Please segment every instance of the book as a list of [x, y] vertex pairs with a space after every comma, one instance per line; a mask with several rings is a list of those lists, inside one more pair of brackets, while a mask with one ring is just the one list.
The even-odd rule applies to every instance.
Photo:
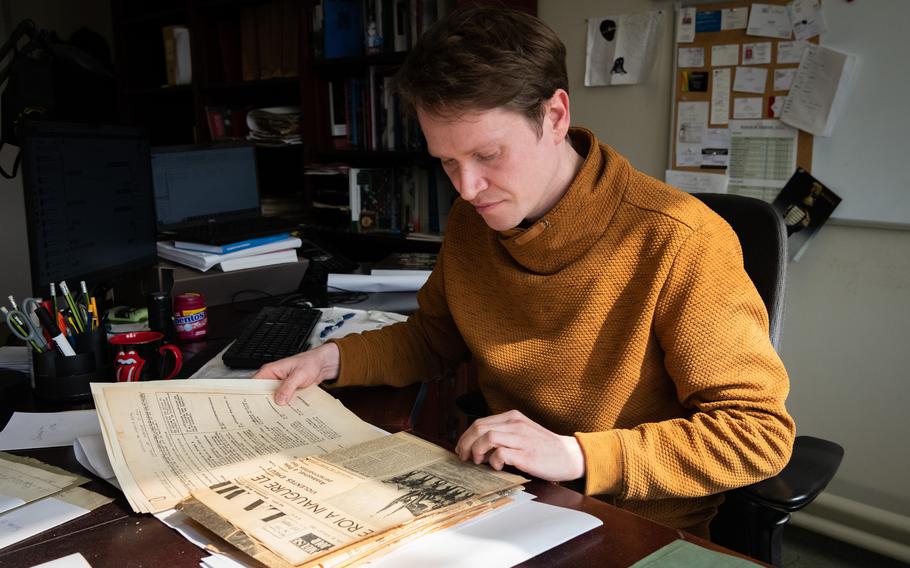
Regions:
[[787, 240], [790, 259], [796, 262], [802, 257], [811, 239], [815, 237], [818, 231], [841, 201], [840, 197], [802, 168], [798, 168], [775, 199], [771, 205], [783, 216], [788, 236]]
[[291, 237], [290, 233], [284, 232], [278, 234], [248, 239], [230, 244], [222, 245], [213, 245], [201, 243], [174, 240], [174, 247], [180, 249], [217, 254], [226, 254], [237, 251], [261, 246], [270, 243], [287, 239]]
[[323, 0], [322, 4], [323, 18], [323, 34], [324, 44], [323, 55], [326, 59], [358, 56], [363, 54], [363, 41], [364, 33], [362, 4], [357, 0]]
[[257, 247], [244, 249], [225, 254], [216, 254], [175, 248], [172, 242], [157, 242], [157, 248], [158, 256], [167, 260], [204, 272], [226, 260], [281, 250], [299, 248], [303, 242], [298, 238], [293, 237], [265, 244]]
[[192, 80], [190, 33], [186, 26], [166, 26], [162, 28], [165, 57], [167, 80], [167, 84], [172, 86], [190, 84]]
[[225, 260], [219, 263], [218, 266], [223, 272], [227, 272], [244, 269], [280, 264], [297, 262], [298, 259], [296, 250], [292, 249], [284, 250], [252, 255], [238, 258]]
[[240, 25], [240, 44], [241, 66], [241, 76], [244, 81], [254, 81], [259, 79], [259, 51], [257, 10], [256, 6], [245, 6], [241, 8]]

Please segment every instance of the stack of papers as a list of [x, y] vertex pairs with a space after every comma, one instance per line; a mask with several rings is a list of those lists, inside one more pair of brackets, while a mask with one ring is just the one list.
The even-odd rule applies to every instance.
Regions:
[[279, 145], [301, 144], [300, 125], [300, 107], [289, 106], [287, 107], [275, 107], [256, 109], [250, 111], [247, 116], [247, 126], [251, 129], [247, 139], [260, 143]]
[[[277, 408], [271, 401], [278, 381], [217, 379], [108, 384], [93, 384], [93, 393], [101, 420], [106, 450], [129, 503], [136, 510], [155, 511], [158, 518], [200, 546], [227, 550], [181, 511], [166, 510], [194, 494], [193, 517], [239, 543], [245, 552], [272, 565], [295, 565], [300, 555], [314, 559], [329, 543], [352, 539], [384, 545], [381, 552], [389, 552], [392, 542], [380, 524], [405, 520], [410, 529], [422, 529], [402, 539], [409, 543], [386, 557], [389, 566], [416, 565], [509, 567], [602, 524], [588, 514], [529, 501], [534, 497], [511, 493], [509, 505], [482, 496], [515, 489], [515, 475], [502, 480], [501, 473], [467, 464], [435, 446], [406, 435], [388, 436], [357, 418], [321, 389], [298, 390], [290, 406]], [[258, 565], [249, 557], [234, 553], [205, 558], [203, 566]], [[449, 523], [433, 524], [426, 515], [465, 513], [465, 518], [488, 508], [491, 512], [442, 530]], [[141, 416], [144, 424], [173, 424], [175, 428], [144, 429], [129, 416]], [[465, 491], [479, 508], [466, 512]], [[150, 406], [141, 402], [150, 395], [160, 403]], [[451, 562], [466, 557], [470, 564]], [[222, 531], [228, 524], [240, 530]], [[320, 526], [319, 536], [309, 528]], [[243, 532], [257, 536], [242, 539]], [[295, 557], [290, 564], [284, 554]]]
[[302, 243], [300, 239], [295, 237], [289, 237], [280, 240], [223, 254], [218, 254], [176, 247], [172, 242], [157, 242], [158, 256], [169, 260], [204, 272], [218, 265], [222, 271], [228, 271], [297, 261], [296, 249], [300, 247]]
[[[84, 477], [30, 458], [0, 452], [0, 548], [13, 544], [85, 514], [113, 500], [78, 486], [90, 481]], [[27, 435], [15, 443], [9, 436], [23, 434], [10, 432], [10, 426], [15, 427], [19, 422], [14, 418], [3, 432], [2, 447], [15, 446], [22, 448], [41, 447], [48, 443], [53, 433], [45, 437], [42, 430], [36, 437]]]

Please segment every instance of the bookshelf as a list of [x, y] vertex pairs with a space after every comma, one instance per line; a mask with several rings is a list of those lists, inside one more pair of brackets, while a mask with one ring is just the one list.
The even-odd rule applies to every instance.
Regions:
[[[299, 144], [257, 147], [260, 189], [270, 211], [298, 214], [313, 231], [344, 245], [340, 251], [357, 260], [375, 260], [387, 251], [438, 251], [439, 241], [408, 239], [408, 231], [426, 232], [444, 226], [445, 207], [432, 214], [426, 209], [455, 196], [437, 188], [438, 195], [431, 201], [427, 194], [435, 182], [447, 183], [434, 160], [428, 156], [415, 119], [403, 118], [387, 93], [389, 81], [419, 33], [437, 17], [463, 2], [456, 0], [111, 0], [121, 121], [146, 128], [153, 146], [218, 143], [218, 135], [244, 137], [247, 111], [267, 107], [300, 107]], [[393, 171], [391, 186], [385, 190], [395, 195], [394, 227], [364, 230], [359, 222], [319, 206], [321, 197], [307, 170], [331, 164], [343, 168]], [[169, 85], [162, 28], [175, 25], [188, 29], [192, 78], [188, 84]], [[344, 44], [330, 17], [340, 10], [354, 11], [360, 26]], [[369, 20], [377, 23], [385, 45], [368, 54], [363, 43]], [[499, 1], [536, 14], [536, 0]], [[406, 28], [389, 31], [396, 10], [401, 10]], [[405, 186], [422, 196], [422, 203], [411, 202], [401, 195]], [[338, 125], [340, 116], [347, 134], [339, 134]], [[326, 57], [341, 48], [342, 57]], [[336, 102], [343, 108], [331, 114]], [[331, 98], [330, 87], [339, 92]]]

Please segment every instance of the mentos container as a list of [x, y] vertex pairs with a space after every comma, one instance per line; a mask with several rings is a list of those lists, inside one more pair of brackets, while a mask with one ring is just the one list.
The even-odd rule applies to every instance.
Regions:
[[174, 325], [176, 329], [176, 336], [179, 341], [193, 341], [205, 338], [207, 334], [207, 315], [205, 302], [202, 294], [194, 292], [188, 292], [176, 296], [174, 300]]

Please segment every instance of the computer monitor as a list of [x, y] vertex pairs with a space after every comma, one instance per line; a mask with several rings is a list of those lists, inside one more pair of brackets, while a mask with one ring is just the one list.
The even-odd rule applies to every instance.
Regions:
[[154, 265], [157, 260], [154, 203], [151, 181], [149, 145], [141, 130], [131, 127], [30, 121], [24, 124], [21, 150], [24, 192], [33, 289], [36, 295], [47, 297], [50, 283], [65, 280], [73, 290], [78, 290], [78, 281], [85, 280], [90, 286], [111, 284], [114, 279]]
[[258, 216], [261, 212], [256, 163], [255, 147], [250, 143], [224, 146], [197, 146], [157, 147], [152, 149], [151, 158], [155, 205], [159, 229], [167, 230], [210, 221], [240, 217]]

